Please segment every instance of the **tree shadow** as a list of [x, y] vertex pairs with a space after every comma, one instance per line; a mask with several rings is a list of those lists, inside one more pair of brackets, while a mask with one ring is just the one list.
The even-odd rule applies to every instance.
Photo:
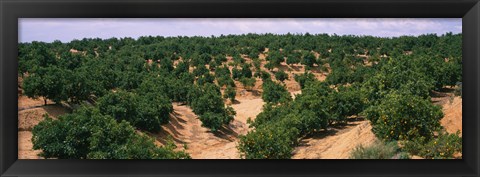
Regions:
[[327, 130], [323, 130], [317, 131], [313, 133], [306, 136], [299, 141], [298, 145], [299, 147], [302, 146], [306, 147], [309, 146], [308, 143], [308, 139], [322, 139], [328, 136], [332, 136], [336, 134], [339, 130], [335, 129], [329, 129]]
[[161, 132], [155, 133], [146, 133], [150, 136], [153, 137], [162, 144], [165, 145], [167, 144], [170, 139], [174, 141], [177, 144], [182, 144], [186, 143], [175, 136], [170, 134], [167, 132], [163, 130], [159, 131]]
[[431, 91], [430, 91], [429, 95], [433, 98], [440, 98], [449, 96], [449, 93], [447, 92]]
[[174, 110], [171, 114], [171, 117], [177, 121], [177, 122], [186, 123], [187, 123], [187, 121], [180, 118], [182, 115], [178, 113], [178, 112]]
[[347, 118], [347, 121], [344, 123], [339, 123], [331, 125], [326, 129], [318, 130], [302, 138], [299, 143], [299, 146], [310, 146], [306, 143], [308, 143], [308, 139], [314, 139], [316, 140], [325, 138], [329, 136], [333, 136], [349, 128], [354, 127], [360, 124], [360, 122], [365, 121], [365, 118], [361, 117], [355, 117], [353, 118]]
[[251, 91], [252, 95], [257, 97], [261, 96], [261, 93], [257, 90], [253, 90]]
[[223, 126], [218, 130], [214, 132], [212, 132], [215, 136], [231, 142], [235, 141], [235, 140], [239, 135], [238, 133], [234, 131], [231, 127], [227, 125], [228, 126]]
[[184, 127], [181, 123], [185, 124], [186, 122], [186, 121], [180, 118], [179, 118], [178, 114], [177, 116], [172, 113], [170, 117], [170, 119], [169, 124], [173, 126], [176, 129], [184, 129]]
[[300, 72], [303, 67], [295, 65], [291, 65], [290, 68], [294, 69], [293, 70], [298, 72], [299, 70]]
[[48, 104], [50, 105], [42, 106], [42, 107], [47, 113], [49, 115], [55, 117], [69, 113], [72, 113], [72, 109], [69, 108], [62, 105], [56, 104]]

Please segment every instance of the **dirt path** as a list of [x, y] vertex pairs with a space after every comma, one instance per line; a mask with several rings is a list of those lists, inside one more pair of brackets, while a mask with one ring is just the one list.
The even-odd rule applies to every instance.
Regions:
[[346, 159], [350, 156], [350, 152], [358, 145], [362, 145], [366, 146], [374, 142], [376, 136], [372, 133], [371, 128], [372, 128], [368, 120], [360, 120], [362, 121], [350, 122], [346, 126], [339, 128], [333, 128], [325, 132], [320, 132], [316, 134], [306, 138], [301, 141], [300, 146], [295, 148], [294, 153], [293, 159]]

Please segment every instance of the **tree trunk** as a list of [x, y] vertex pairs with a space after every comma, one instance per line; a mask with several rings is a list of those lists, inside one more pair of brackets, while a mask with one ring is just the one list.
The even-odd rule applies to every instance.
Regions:
[[47, 100], [48, 99], [44, 98], [44, 105], [47, 105]]

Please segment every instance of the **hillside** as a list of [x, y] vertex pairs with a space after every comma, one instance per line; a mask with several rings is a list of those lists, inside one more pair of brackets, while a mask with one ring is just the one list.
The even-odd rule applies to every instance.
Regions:
[[[368, 36], [292, 35], [254, 34], [213, 37], [142, 37], [138, 39], [87, 39], [55, 44], [38, 42], [19, 44], [19, 131], [22, 157], [33, 158], [38, 151], [32, 151], [31, 136], [47, 158], [120, 158], [173, 159], [234, 158], [258, 159], [347, 158], [360, 145], [368, 148], [374, 142], [386, 143], [393, 141], [414, 143], [411, 148], [397, 147], [400, 151], [425, 158], [454, 158], [449, 149], [461, 150], [461, 140], [453, 133], [461, 129], [461, 69], [462, 59], [457, 44], [461, 43], [461, 34], [455, 35], [448, 33], [441, 36], [429, 35], [382, 38]], [[433, 153], [423, 153], [429, 144], [439, 141], [450, 141]], [[43, 114], [50, 114], [55, 119], [43, 120]], [[69, 138], [78, 135], [86, 136], [80, 140]], [[447, 135], [440, 131], [442, 126], [447, 130]], [[29, 133], [35, 128], [34, 134]]]

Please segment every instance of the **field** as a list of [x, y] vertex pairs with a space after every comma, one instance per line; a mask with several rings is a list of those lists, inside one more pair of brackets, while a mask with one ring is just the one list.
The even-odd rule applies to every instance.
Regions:
[[[352, 154], [379, 144], [396, 143], [395, 151], [385, 157], [359, 157], [368, 158], [461, 158], [462, 99], [461, 94], [461, 35], [453, 35], [386, 38], [316, 35], [249, 35], [212, 38], [193, 37], [183, 38], [143, 37], [137, 40], [129, 38], [104, 40], [94, 39], [77, 40], [70, 43], [25, 43], [20, 45], [19, 54], [19, 159], [59, 158], [102, 159], [162, 159], [166, 158], [185, 159], [225, 159], [252, 158], [333, 159], [360, 158]], [[432, 152], [426, 152], [430, 144], [444, 143]]]

